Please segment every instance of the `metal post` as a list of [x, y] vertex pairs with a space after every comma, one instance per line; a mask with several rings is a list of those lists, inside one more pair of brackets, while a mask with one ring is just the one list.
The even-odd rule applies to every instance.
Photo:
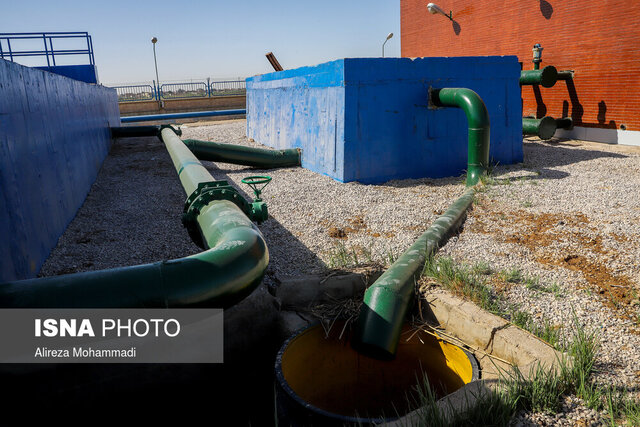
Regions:
[[160, 83], [158, 75], [157, 59], [156, 54], [156, 48], [157, 38], [153, 36], [152, 40], [154, 57], [155, 71], [156, 75], [157, 87], [156, 93], [158, 102], [158, 107], [161, 108], [160, 93]]

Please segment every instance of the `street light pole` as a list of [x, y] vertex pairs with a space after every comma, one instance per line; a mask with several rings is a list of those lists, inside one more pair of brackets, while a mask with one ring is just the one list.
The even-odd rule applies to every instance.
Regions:
[[389, 33], [384, 42], [382, 46], [382, 55], [383, 59], [385, 55], [384, 53], [384, 50], [386, 42], [393, 37], [394, 34], [393, 33]]
[[154, 60], [156, 77], [156, 96], [158, 101], [160, 102], [160, 92], [159, 94], [160, 88], [160, 84], [158, 75], [158, 71], [156, 53], [156, 49], [157, 37], [152, 37], [151, 41], [153, 45]]

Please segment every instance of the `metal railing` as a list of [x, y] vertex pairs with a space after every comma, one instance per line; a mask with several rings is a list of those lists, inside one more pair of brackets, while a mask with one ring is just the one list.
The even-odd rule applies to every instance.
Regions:
[[121, 102], [139, 101], [148, 100], [152, 100], [156, 98], [156, 94], [153, 85], [131, 85], [129, 86], [116, 86], [111, 88], [116, 89], [118, 97], [118, 101]]
[[197, 81], [161, 84], [159, 90], [155, 81], [151, 84], [128, 85], [110, 86], [118, 91], [118, 102], [130, 102], [148, 100], [179, 99], [196, 98], [204, 98], [220, 96], [239, 95], [244, 95], [246, 92], [246, 84], [244, 80], [230, 81], [212, 81], [208, 79], [205, 81]]
[[[56, 66], [56, 55], [87, 55], [89, 60], [89, 65], [95, 65], [92, 39], [88, 32], [44, 32], [40, 33], [0, 33], [0, 58], [7, 59], [14, 62], [15, 58], [22, 57], [28, 57], [45, 56], [48, 67]], [[57, 39], [75, 39], [86, 39], [86, 48], [72, 49], [55, 49], [53, 41]], [[37, 40], [42, 39], [44, 49], [16, 50], [11, 46], [11, 41], [24, 40]]]
[[160, 88], [160, 94], [163, 99], [173, 99], [196, 98], [208, 97], [208, 88], [206, 82], [195, 82], [193, 83], [176, 83], [162, 84]]

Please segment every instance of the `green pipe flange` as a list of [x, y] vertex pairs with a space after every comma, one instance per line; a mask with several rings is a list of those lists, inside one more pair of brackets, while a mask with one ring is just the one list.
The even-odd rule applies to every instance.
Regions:
[[182, 223], [188, 231], [191, 238], [199, 247], [204, 248], [204, 243], [198, 226], [197, 219], [202, 209], [215, 200], [226, 200], [230, 201], [239, 207], [249, 218], [253, 218], [251, 205], [239, 194], [237, 190], [230, 185], [224, 180], [219, 181], [203, 182], [198, 184], [197, 188], [185, 201], [182, 218]]

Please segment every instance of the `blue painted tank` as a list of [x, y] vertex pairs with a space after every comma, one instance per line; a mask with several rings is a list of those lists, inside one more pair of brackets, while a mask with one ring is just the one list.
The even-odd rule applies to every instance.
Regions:
[[429, 88], [466, 87], [478, 92], [486, 104], [491, 120], [491, 158], [501, 164], [521, 162], [523, 158], [520, 85], [520, 66], [516, 56], [486, 56], [482, 57], [402, 58], [364, 58], [342, 59], [314, 66], [261, 75], [247, 79], [247, 136], [274, 148], [298, 147], [303, 150], [303, 167], [344, 182], [380, 183], [395, 179], [455, 176], [463, 173], [467, 163], [467, 122], [463, 111], [450, 108], [436, 109], [428, 104]]

